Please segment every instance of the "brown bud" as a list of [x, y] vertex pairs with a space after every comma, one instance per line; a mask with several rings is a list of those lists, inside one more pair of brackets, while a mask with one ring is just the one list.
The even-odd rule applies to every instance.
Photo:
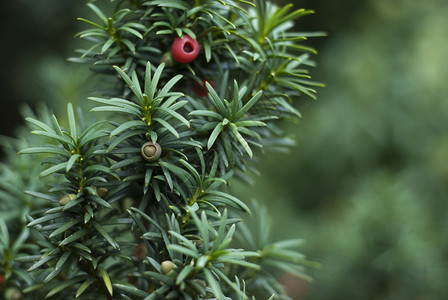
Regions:
[[135, 247], [134, 255], [136, 258], [140, 260], [145, 258], [146, 256], [146, 247], [144, 243], [143, 242], [139, 244], [138, 244], [136, 248]]
[[202, 280], [198, 279], [196, 279], [195, 282], [197, 283], [204, 289], [207, 287], [206, 282]]
[[195, 291], [200, 294], [205, 293], [205, 290], [207, 286], [205, 281], [198, 279], [194, 279], [193, 282], [193, 286]]
[[154, 162], [155, 161], [161, 156], [162, 150], [159, 144], [158, 143], [148, 142], [147, 141], [141, 148], [141, 154], [144, 159], [150, 162]]
[[65, 206], [67, 204], [71, 201], [75, 199], [76, 199], [77, 195], [72, 193], [64, 195], [60, 198], [59, 202], [61, 206]]
[[283, 286], [285, 291], [287, 295], [295, 299], [300, 299], [304, 297], [304, 295], [306, 295], [309, 288], [309, 284], [306, 280], [299, 278], [296, 276], [292, 274], [284, 273], [278, 280], [279, 283]]

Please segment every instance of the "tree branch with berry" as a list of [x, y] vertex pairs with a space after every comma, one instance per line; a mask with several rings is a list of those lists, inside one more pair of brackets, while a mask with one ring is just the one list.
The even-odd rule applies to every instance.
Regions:
[[[292, 143], [278, 126], [280, 120], [297, 118], [300, 114], [293, 102], [302, 97], [315, 98], [315, 88], [322, 85], [310, 80], [308, 68], [315, 65], [309, 57], [315, 50], [301, 43], [308, 37], [322, 34], [294, 32], [294, 21], [313, 12], [305, 9], [294, 10], [291, 5], [280, 7], [264, 1], [201, 0], [195, 1], [111, 1], [115, 9], [109, 16], [93, 2], [87, 4], [94, 14], [92, 19], [78, 18], [89, 27], [77, 35], [90, 43], [89, 48], [77, 50], [78, 56], [69, 60], [88, 65], [109, 88], [89, 98], [94, 105], [91, 113], [98, 121], [89, 123], [82, 108], [77, 113], [71, 104], [67, 105], [67, 125], [54, 115], [44, 119], [26, 118], [43, 142], [21, 150], [21, 154], [45, 156], [39, 177], [54, 178], [50, 188], [28, 191], [28, 196], [46, 201], [39, 209], [29, 212], [27, 226], [37, 235], [27, 242], [37, 244], [34, 254], [18, 257], [22, 263], [31, 262], [27, 269], [33, 276], [23, 287], [23, 293], [33, 297], [90, 299], [99, 295], [104, 299], [234, 299], [265, 298], [274, 295], [280, 299], [288, 299], [275, 276], [276, 272], [287, 272], [306, 279], [305, 267], [310, 264], [301, 253], [291, 250], [301, 243], [297, 240], [269, 242], [266, 211], [233, 196], [228, 183], [233, 180], [250, 180], [251, 161], [265, 150], [279, 150]], [[262, 235], [258, 237], [242, 219], [258, 219], [255, 228], [264, 228]]]

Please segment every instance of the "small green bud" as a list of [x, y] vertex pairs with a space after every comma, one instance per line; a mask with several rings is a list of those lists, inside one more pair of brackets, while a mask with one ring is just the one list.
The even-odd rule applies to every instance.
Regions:
[[105, 187], [97, 187], [96, 190], [97, 195], [102, 198], [105, 198], [106, 197], [108, 193], [108, 189]]
[[77, 195], [72, 193], [64, 195], [60, 198], [59, 202], [61, 206], [64, 206], [74, 199], [76, 199]]
[[153, 162], [157, 160], [161, 156], [162, 150], [159, 144], [158, 143], [148, 142], [147, 141], [141, 148], [141, 154], [144, 159], [150, 162]]
[[127, 197], [123, 199], [121, 203], [122, 209], [126, 211], [127, 210], [131, 208], [134, 204], [135, 200], [134, 199], [130, 197]]
[[164, 54], [161, 59], [160, 63], [165, 63], [166, 66], [169, 67], [173, 66], [174, 62], [171, 52], [168, 52]]
[[22, 299], [22, 294], [20, 290], [14, 287], [11, 287], [6, 290], [4, 295], [6, 300], [18, 300]]
[[163, 261], [161, 264], [161, 270], [163, 274], [166, 274], [173, 270], [176, 266], [172, 261], [166, 260], [168, 261]]
[[202, 240], [198, 239], [192, 239], [191, 242], [197, 247], [198, 247], [202, 244]]

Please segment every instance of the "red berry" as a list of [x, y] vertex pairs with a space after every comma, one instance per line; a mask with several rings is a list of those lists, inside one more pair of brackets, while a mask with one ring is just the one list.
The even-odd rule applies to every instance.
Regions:
[[171, 48], [171, 52], [173, 59], [180, 63], [188, 63], [196, 59], [199, 53], [200, 48], [199, 43], [188, 35], [184, 35], [183, 38], [178, 37], [173, 43]]

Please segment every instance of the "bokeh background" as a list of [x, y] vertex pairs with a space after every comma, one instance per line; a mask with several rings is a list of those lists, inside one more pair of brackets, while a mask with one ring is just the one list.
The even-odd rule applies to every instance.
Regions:
[[[266, 152], [255, 165], [260, 171], [251, 187], [233, 183], [239, 197], [264, 203], [272, 216], [273, 234], [276, 238], [302, 237], [307, 243], [300, 249], [311, 260], [319, 262], [322, 267], [308, 269], [315, 281], [310, 284], [285, 277], [285, 283], [292, 282], [290, 292], [295, 299], [367, 299], [448, 299], [446, 283], [448, 276], [448, 130], [448, 2], [444, 0], [417, 1], [413, 0], [297, 0], [294, 6], [314, 9], [317, 13], [298, 21], [297, 28], [301, 31], [326, 31], [329, 37], [313, 39], [307, 42], [320, 51], [314, 58], [319, 66], [311, 72], [314, 79], [326, 83], [326, 88], [319, 90], [318, 101], [301, 99], [295, 104], [304, 115], [300, 122], [285, 124], [285, 128], [298, 143], [288, 154]], [[26, 103], [35, 109], [45, 102], [57, 113], [63, 113], [68, 102], [83, 103], [92, 87], [92, 77], [86, 67], [67, 62], [80, 41], [72, 36], [83, 26], [75, 18], [89, 14], [82, 0], [16, 0], [3, 2], [0, 17], [2, 32], [0, 43], [1, 70], [0, 75], [0, 142], [8, 144], [8, 136], [27, 137], [21, 127], [20, 105]]]

